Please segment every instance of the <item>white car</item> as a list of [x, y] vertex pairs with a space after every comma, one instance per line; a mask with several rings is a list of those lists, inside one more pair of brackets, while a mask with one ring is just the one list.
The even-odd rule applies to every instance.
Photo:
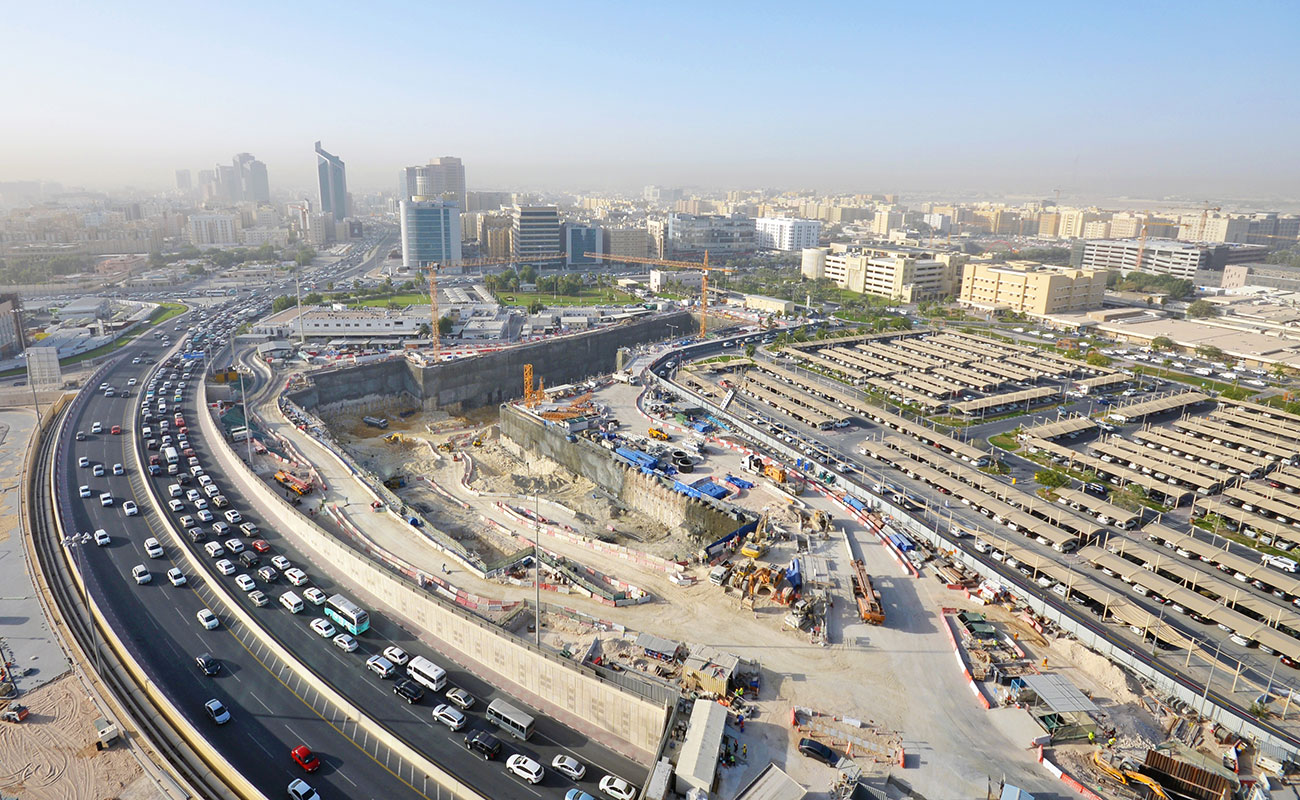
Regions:
[[200, 492], [196, 489], [189, 489], [185, 494], [186, 500], [192, 504], [201, 498]]
[[459, 731], [464, 727], [467, 721], [465, 715], [455, 708], [447, 704], [440, 704], [433, 709], [432, 714], [433, 719], [445, 725], [452, 731]]
[[108, 533], [103, 529], [97, 529], [94, 533], [94, 540], [96, 545], [101, 547], [109, 545], [111, 543], [111, 539]]
[[215, 563], [216, 569], [223, 575], [229, 576], [236, 572], [236, 567], [229, 559], [221, 559]]
[[160, 542], [155, 537], [148, 537], [144, 543], [144, 548], [148, 556], [152, 558], [164, 558], [164, 550]]
[[371, 655], [366, 662], [367, 669], [373, 672], [381, 678], [387, 678], [394, 674], [396, 667], [388, 659], [381, 655]]
[[358, 644], [355, 638], [346, 633], [341, 633], [333, 637], [333, 643], [345, 652], [353, 652], [358, 648]]
[[292, 564], [284, 555], [276, 555], [271, 558], [272, 565], [283, 572], [292, 569]]
[[[133, 377], [133, 378], [128, 379], [127, 385], [129, 386], [133, 386], [137, 385], [137, 379]], [[137, 362], [134, 363], [138, 363], [138, 360]]]
[[194, 507], [198, 510], [206, 510], [209, 506], [208, 499], [201, 497], [193, 501]]
[[624, 780], [611, 775], [605, 775], [599, 783], [599, 787], [602, 792], [615, 800], [634, 800], [638, 791], [631, 784]]
[[112, 468], [112, 473], [116, 476], [120, 476], [124, 475], [124, 466], [120, 463], [115, 463]]
[[136, 583], [139, 585], [150, 583], [152, 578], [151, 574], [145, 565], [141, 564], [132, 568], [132, 575]]
[[177, 498], [171, 498], [168, 502], [168, 506], [171, 511], [177, 513], [182, 512], [186, 506]]
[[180, 586], [186, 585], [187, 581], [186, 577], [180, 569], [173, 567], [167, 571], [167, 577], [173, 586], [179, 587]]
[[202, 522], [207, 523], [212, 522], [215, 518], [212, 512], [207, 509], [202, 509], [197, 511], [195, 516]]
[[102, 507], [108, 507], [113, 506], [114, 500], [111, 494], [107, 492], [99, 494], [99, 499]]
[[81, 468], [85, 468], [90, 467], [90, 459], [86, 456], [81, 456], [78, 460], [78, 466]]
[[311, 786], [301, 779], [294, 779], [287, 787], [288, 796], [293, 800], [320, 800], [320, 796]]
[[253, 578], [246, 574], [241, 574], [235, 577], [235, 584], [242, 590], [246, 592], [253, 591], [256, 587], [256, 583]]
[[292, 567], [285, 571], [285, 577], [293, 586], [304, 586], [308, 581], [308, 576], [300, 569]]
[[328, 598], [319, 588], [313, 587], [309, 587], [303, 591], [303, 597], [317, 606], [324, 604]]
[[102, 433], [103, 428], [101, 423], [97, 421], [92, 423], [91, 432], [97, 434]]
[[205, 629], [210, 630], [216, 629], [219, 625], [219, 619], [209, 608], [202, 608], [196, 613], [196, 617]]
[[401, 666], [406, 664], [410, 657], [404, 650], [396, 646], [388, 646], [383, 652], [384, 657], [394, 664]]
[[544, 776], [544, 770], [539, 763], [521, 754], [516, 754], [507, 758], [506, 769], [513, 774], [531, 784], [539, 784]]
[[124, 502], [123, 506], [124, 512], [126, 516], [135, 516], [139, 514], [138, 508], [134, 501], [128, 501], [130, 500]]
[[242, 541], [236, 538], [230, 538], [223, 543], [226, 549], [230, 552], [236, 554], [243, 552], [245, 547]]
[[576, 759], [571, 756], [564, 754], [560, 754], [555, 757], [552, 762], [552, 768], [558, 772], [575, 781], [581, 780], [585, 774], [585, 766]]
[[205, 709], [209, 716], [216, 724], [221, 725], [228, 723], [231, 718], [230, 713], [224, 705], [218, 699], [211, 699], [205, 703]]
[[106, 475], [105, 467], [101, 464], [95, 464], [92, 470], [92, 475], [95, 477], [102, 477]]
[[310, 628], [322, 638], [331, 638], [335, 636], [337, 632], [331, 623], [327, 620], [323, 618], [314, 618], [310, 624]]
[[79, 494], [81, 498], [90, 498], [92, 495], [92, 491], [88, 485], [81, 485], [79, 488]]

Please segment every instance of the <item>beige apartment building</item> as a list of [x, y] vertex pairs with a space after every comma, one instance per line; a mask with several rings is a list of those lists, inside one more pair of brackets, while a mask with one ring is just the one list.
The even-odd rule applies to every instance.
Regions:
[[811, 279], [828, 278], [842, 288], [856, 292], [876, 295], [907, 303], [955, 296], [961, 281], [961, 270], [968, 257], [964, 254], [904, 245], [850, 246], [834, 244], [827, 248], [808, 248], [803, 250], [802, 274]]
[[965, 266], [961, 287], [960, 302], [964, 305], [988, 311], [1006, 310], [1036, 316], [1101, 308], [1105, 291], [1106, 275], [1104, 271], [1057, 268], [1031, 262], [1008, 262], [1000, 264], [969, 263]]

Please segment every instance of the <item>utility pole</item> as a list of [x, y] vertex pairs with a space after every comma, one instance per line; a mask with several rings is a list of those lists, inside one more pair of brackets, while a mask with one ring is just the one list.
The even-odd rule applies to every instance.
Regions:
[[539, 494], [535, 492], [534, 537], [534, 569], [535, 599], [535, 643], [540, 649], [540, 632], [542, 624], [540, 597], [540, 549], [539, 545], [540, 529], [540, 507]]
[[247, 463], [251, 469], [253, 464], [251, 444], [252, 438], [250, 424], [251, 426], [251, 420], [249, 416], [244, 381], [244, 374], [242, 370], [239, 372], [240, 378], [240, 386], [241, 396], [245, 426], [245, 438], [247, 453]]
[[300, 346], [305, 343], [304, 324], [302, 314], [302, 299], [300, 281], [300, 277], [295, 276], [295, 280], [297, 300], [297, 317], [299, 332]]

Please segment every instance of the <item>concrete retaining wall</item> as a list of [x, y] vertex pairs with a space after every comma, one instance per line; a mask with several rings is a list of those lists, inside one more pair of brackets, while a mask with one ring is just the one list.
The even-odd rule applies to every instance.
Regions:
[[533, 363], [535, 376], [551, 387], [575, 382], [614, 371], [618, 349], [660, 340], [674, 334], [683, 335], [694, 329], [694, 318], [685, 311], [634, 319], [611, 327], [515, 346], [473, 357], [423, 366], [403, 357], [357, 366], [322, 370], [311, 374], [314, 385], [289, 395], [294, 402], [305, 409], [342, 402], [355, 401], [372, 396], [378, 399], [407, 394], [423, 403], [424, 409], [445, 408], [461, 411], [500, 403], [523, 396], [523, 365]]
[[[620, 689], [570, 661], [538, 649], [422, 591], [402, 576], [393, 574], [336, 539], [292, 508], [240, 460], [223, 438], [211, 414], [200, 413], [200, 426], [225, 474], [240, 474], [249, 492], [277, 512], [277, 529], [322, 562], [350, 577], [350, 584], [405, 620], [458, 650], [462, 658], [481, 664], [518, 685], [547, 706], [616, 737], [622, 745], [615, 748], [646, 764], [658, 748], [666, 716], [665, 707]], [[201, 387], [199, 402], [207, 402]]]
[[502, 405], [499, 416], [502, 435], [527, 451], [544, 456], [589, 479], [630, 508], [667, 527], [683, 526], [687, 530], [708, 540], [728, 534], [746, 521], [738, 513], [730, 513], [722, 507], [674, 491], [658, 478], [643, 474], [613, 457], [612, 452], [582, 437], [570, 442], [564, 429], [557, 426], [546, 426], [513, 406]]

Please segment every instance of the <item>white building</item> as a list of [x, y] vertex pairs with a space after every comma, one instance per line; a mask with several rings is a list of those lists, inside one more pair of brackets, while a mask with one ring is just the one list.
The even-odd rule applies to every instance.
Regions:
[[310, 306], [302, 309], [301, 326], [297, 307], [291, 307], [253, 325], [252, 333], [275, 338], [297, 337], [300, 331], [307, 337], [339, 338], [352, 337], [415, 336], [422, 325], [431, 325], [429, 306], [413, 306], [399, 310], [373, 308], [340, 310], [328, 307]]
[[240, 245], [241, 241], [239, 216], [232, 214], [195, 214], [188, 219], [188, 230], [190, 243], [199, 248], [208, 247]]
[[658, 292], [668, 291], [675, 288], [691, 291], [698, 291], [702, 288], [703, 272], [690, 270], [665, 270], [651, 269], [649, 284], [651, 291]]
[[761, 217], [755, 220], [756, 235], [755, 240], [757, 248], [784, 251], [793, 251], [818, 246], [821, 227], [820, 221], [785, 217]]
[[288, 245], [289, 230], [284, 228], [259, 226], [245, 229], [241, 233], [242, 244], [249, 247], [258, 247], [264, 244], [269, 244], [282, 248]]

